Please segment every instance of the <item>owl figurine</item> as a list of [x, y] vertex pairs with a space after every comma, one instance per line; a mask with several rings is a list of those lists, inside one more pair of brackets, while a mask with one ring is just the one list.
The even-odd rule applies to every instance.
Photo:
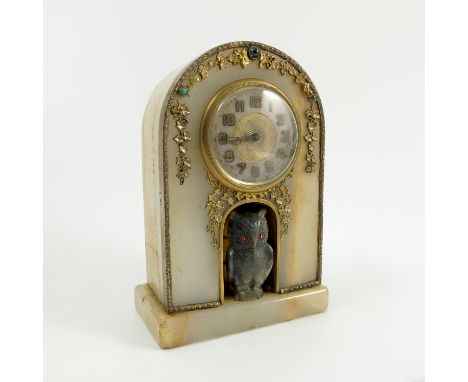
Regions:
[[229, 286], [234, 293], [234, 299], [238, 301], [244, 301], [262, 298], [263, 294], [262, 285], [268, 276], [273, 266], [273, 249], [267, 241], [268, 237], [268, 226], [266, 216], [267, 210], [264, 207], [257, 212], [247, 212], [239, 213], [235, 211], [231, 212], [228, 227], [228, 235], [229, 245], [227, 251], [227, 269]]

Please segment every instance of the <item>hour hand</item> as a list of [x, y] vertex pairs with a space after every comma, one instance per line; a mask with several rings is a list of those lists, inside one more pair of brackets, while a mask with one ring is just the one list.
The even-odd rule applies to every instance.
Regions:
[[245, 142], [254, 142], [259, 140], [260, 138], [259, 134], [258, 133], [254, 133], [246, 136], [235, 137], [237, 136], [228, 137], [230, 136], [226, 137], [227, 142], [235, 144], [237, 144]]

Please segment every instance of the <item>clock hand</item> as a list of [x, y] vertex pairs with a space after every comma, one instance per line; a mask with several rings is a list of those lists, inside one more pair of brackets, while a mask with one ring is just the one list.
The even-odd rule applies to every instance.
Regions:
[[231, 137], [227, 137], [227, 141], [236, 144], [244, 142], [252, 141], [253, 142], [257, 141], [260, 139], [260, 135], [257, 133], [253, 133], [253, 134], [246, 136], [237, 137], [235, 136]]

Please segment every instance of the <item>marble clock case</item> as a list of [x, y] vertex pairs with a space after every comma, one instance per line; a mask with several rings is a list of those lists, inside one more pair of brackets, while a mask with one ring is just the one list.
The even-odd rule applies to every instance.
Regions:
[[[303, 69], [291, 58], [279, 50], [260, 43], [243, 41], [225, 44], [212, 49], [190, 63], [167, 76], [155, 89], [148, 103], [143, 120], [143, 162], [147, 283], [135, 287], [135, 300], [136, 308], [154, 337], [162, 348], [170, 348], [206, 339], [283, 321], [324, 311], [328, 303], [328, 290], [321, 282], [322, 205], [324, 141], [324, 122], [321, 102], [313, 83]], [[299, 125], [299, 144], [297, 158], [288, 177], [268, 190], [252, 193], [233, 190], [213, 177], [202, 155], [199, 130], [204, 111], [212, 96], [226, 85], [241, 79], [259, 79], [278, 87], [291, 101], [296, 112]], [[269, 288], [261, 299], [250, 301], [235, 301], [227, 292], [225, 284], [226, 219], [231, 211], [247, 203], [255, 203], [267, 207], [275, 258]], [[259, 49], [258, 56], [250, 54], [252, 46]]]

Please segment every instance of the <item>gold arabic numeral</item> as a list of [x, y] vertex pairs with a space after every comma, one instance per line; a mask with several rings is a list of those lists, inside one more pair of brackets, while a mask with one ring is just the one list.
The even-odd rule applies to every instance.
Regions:
[[285, 148], [280, 147], [276, 152], [276, 157], [282, 159], [288, 158], [286, 157], [288, 156], [285, 150], [283, 149]]
[[250, 108], [261, 108], [262, 106], [262, 96], [260, 95], [251, 95], [250, 98]]
[[236, 119], [234, 114], [230, 113], [228, 114], [223, 114], [223, 125], [226, 126], [234, 126], [236, 122]]
[[251, 175], [254, 179], [255, 178], [259, 177], [260, 173], [260, 169], [259, 166], [255, 165], [251, 167]]
[[239, 169], [239, 174], [241, 175], [244, 171], [246, 167], [246, 163], [242, 162], [240, 163], [238, 163], [237, 166]]
[[227, 150], [226, 152], [225, 150], [224, 158], [226, 162], [233, 162], [234, 160], [234, 152], [231, 150]]
[[227, 137], [228, 139], [227, 133], [223, 132], [220, 132], [218, 135], [218, 144], [223, 145], [227, 144]]
[[236, 98], [235, 103], [235, 108], [236, 112], [244, 112], [244, 100], [237, 100]]
[[284, 124], [284, 114], [282, 113], [278, 113], [280, 114], [276, 114], [276, 122], [277, 126], [283, 126]]
[[274, 164], [273, 161], [269, 160], [268, 160], [266, 161], [265, 162], [265, 171], [269, 173], [273, 172], [274, 168]]
[[280, 141], [284, 143], [289, 143], [290, 141], [290, 131], [288, 130], [282, 130], [281, 132], [281, 136]]

